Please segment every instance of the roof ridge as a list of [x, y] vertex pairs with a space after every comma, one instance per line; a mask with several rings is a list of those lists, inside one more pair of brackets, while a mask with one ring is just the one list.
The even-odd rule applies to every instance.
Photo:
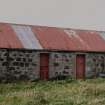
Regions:
[[62, 27], [56, 26], [55, 28], [55, 26], [41, 25], [36, 25], [21, 23], [23, 24], [18, 23], [6, 22], [0, 22], [0, 24], [8, 24], [17, 25], [26, 26], [30, 26], [41, 27], [54, 28], [63, 29], [72, 30], [83, 31], [87, 31], [100, 32], [105, 32], [105, 31], [99, 31], [91, 29], [87, 29], [73, 28]]

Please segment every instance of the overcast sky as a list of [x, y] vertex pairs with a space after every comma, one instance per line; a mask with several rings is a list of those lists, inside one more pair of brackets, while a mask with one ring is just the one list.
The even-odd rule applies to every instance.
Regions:
[[26, 24], [42, 25], [49, 26], [53, 26], [66, 27], [75, 28], [86, 29], [90, 29], [105, 30], [105, 0], [0, 0], [0, 21], [3, 22], [8, 22]]

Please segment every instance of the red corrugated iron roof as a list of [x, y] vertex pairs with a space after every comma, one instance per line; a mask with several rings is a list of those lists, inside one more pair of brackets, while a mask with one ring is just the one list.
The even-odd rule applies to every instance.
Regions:
[[56, 49], [63, 50], [61, 49], [65, 50], [69, 49], [69, 44], [71, 44], [71, 43], [67, 37], [68, 36], [63, 33], [62, 34], [58, 28], [53, 28], [49, 27], [51, 28], [47, 28], [41, 27], [43, 28], [36, 27], [32, 27], [32, 30], [36, 35], [42, 46], [46, 49]]
[[63, 50], [78, 51], [105, 51], [105, 40], [100, 36], [98, 32], [93, 31], [89, 31], [75, 30], [67, 29], [57, 28], [47, 27], [49, 28], [41, 27], [36, 27], [32, 26], [32, 29], [34, 33], [36, 33], [38, 39], [41, 43], [45, 49], [54, 49]]
[[100, 36], [98, 32], [84, 31], [80, 31], [76, 33], [82, 38], [80, 39], [83, 39], [89, 47], [87, 50], [92, 51], [105, 51], [105, 40]]
[[0, 48], [23, 48], [23, 47], [20, 41], [17, 37], [15, 33], [12, 28], [11, 28], [9, 24], [4, 23], [0, 23]]
[[63, 28], [49, 27], [39, 26], [21, 25], [16, 24], [0, 23], [0, 48], [17, 48], [34, 49], [41, 49], [54, 50], [58, 50], [75, 51], [90, 51], [105, 52], [105, 32], [91, 31], [87, 30], [79, 30]]

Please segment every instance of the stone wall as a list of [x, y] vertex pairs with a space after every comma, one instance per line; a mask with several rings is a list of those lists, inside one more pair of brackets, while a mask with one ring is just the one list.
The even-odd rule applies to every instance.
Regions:
[[40, 77], [40, 61], [39, 56], [40, 56], [38, 52], [34, 51], [26, 50], [14, 50], [0, 49], [0, 80], [3, 81], [19, 80], [32, 80], [39, 79]]
[[75, 68], [74, 69], [75, 65], [74, 66], [75, 62], [75, 58], [74, 60], [75, 57], [73, 53], [54, 53], [54, 52], [50, 54], [50, 61], [49, 68], [50, 66], [49, 71], [49, 77], [51, 78], [55, 78], [59, 76], [69, 76], [73, 77]]
[[101, 77], [105, 77], [105, 55], [103, 54], [95, 54], [89, 53], [91, 54], [87, 54], [86, 57], [86, 77], [88, 78]]
[[[40, 52], [36, 51], [26, 50], [1, 49], [0, 50], [0, 81], [4, 81], [23, 80], [33, 80], [40, 79]], [[49, 78], [55, 78], [59, 76], [68, 76], [75, 77], [76, 66], [75, 62], [76, 64], [75, 58], [78, 53], [56, 52], [49, 52]], [[105, 54], [91, 53], [85, 53], [86, 55], [86, 70], [85, 74], [86, 78], [103, 77], [105, 77]]]
[[9, 54], [9, 68], [8, 68], [10, 75], [14, 77], [16, 79], [23, 79], [34, 80], [39, 78], [40, 63], [39, 55], [38, 52], [30, 51], [10, 51]]
[[[36, 51], [26, 50], [18, 50], [4, 49], [0, 49], [0, 80], [6, 80], [10, 81], [15, 80], [33, 80], [40, 79], [40, 52]], [[74, 61], [75, 63], [74, 57], [75, 57], [73, 53], [60, 53], [52, 52], [51, 54], [50, 52], [49, 65], [49, 78], [54, 78], [60, 75], [63, 76], [61, 75], [65, 76], [69, 76], [67, 75], [73, 76], [74, 70]]]
[[6, 78], [7, 70], [8, 64], [7, 59], [8, 55], [8, 51], [5, 49], [0, 49], [0, 81], [3, 80], [7, 79]]

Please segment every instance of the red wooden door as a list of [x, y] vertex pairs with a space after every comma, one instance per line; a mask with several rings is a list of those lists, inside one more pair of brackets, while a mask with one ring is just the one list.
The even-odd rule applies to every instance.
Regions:
[[85, 55], [79, 54], [81, 55], [77, 55], [76, 60], [76, 78], [79, 79], [84, 79], [85, 77]]
[[45, 53], [41, 53], [43, 54], [40, 54], [40, 78], [43, 80], [47, 80], [48, 79], [49, 65], [49, 54]]

